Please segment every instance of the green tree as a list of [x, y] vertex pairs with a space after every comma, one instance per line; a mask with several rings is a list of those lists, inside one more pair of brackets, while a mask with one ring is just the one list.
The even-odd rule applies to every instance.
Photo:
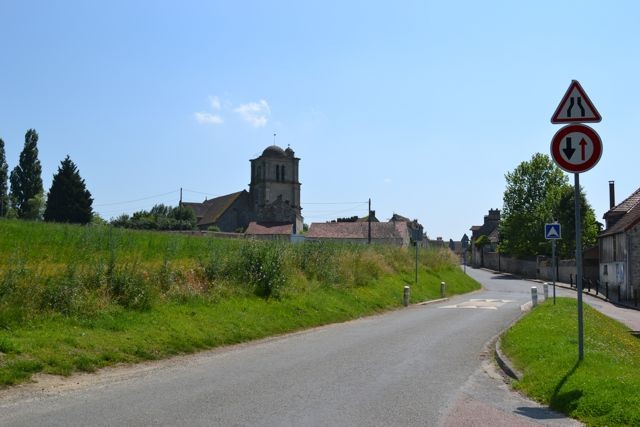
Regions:
[[8, 186], [7, 182], [8, 178], [8, 165], [6, 161], [5, 146], [4, 142], [0, 137], [0, 217], [5, 217], [9, 207]]
[[41, 165], [38, 159], [38, 150], [37, 146], [38, 136], [37, 132], [33, 129], [29, 129], [25, 135], [25, 144], [20, 156], [19, 164], [12, 171], [10, 176], [11, 190], [10, 196], [13, 207], [16, 211], [18, 217], [25, 219], [39, 219], [41, 213], [42, 199], [44, 191], [41, 176]]
[[484, 247], [490, 244], [491, 243], [489, 237], [485, 235], [480, 235], [474, 242], [474, 244], [476, 248], [480, 253], [481, 257], [481, 266], [484, 267]]
[[[557, 240], [557, 245], [558, 255], [563, 258], [573, 258], [575, 255], [575, 191], [573, 186], [565, 185], [561, 190], [553, 212], [553, 218], [561, 224], [562, 228], [562, 239]], [[600, 232], [594, 211], [588, 202], [582, 188], [580, 190], [580, 203], [582, 234], [582, 241], [583, 247], [594, 246], [597, 242], [597, 236]]]
[[48, 194], [44, 216], [45, 221], [49, 221], [75, 223], [85, 224], [90, 223], [93, 217], [91, 193], [87, 190], [85, 182], [80, 176], [78, 169], [68, 155], [62, 162], [53, 178], [52, 184]]
[[554, 211], [564, 186], [568, 186], [568, 179], [564, 174], [547, 155], [537, 153], [532, 156], [531, 161], [524, 161], [513, 170], [505, 175], [507, 185], [504, 193], [502, 219], [500, 227], [501, 239], [501, 252], [517, 257], [530, 257], [546, 251], [546, 243], [543, 233], [545, 223], [553, 219]]

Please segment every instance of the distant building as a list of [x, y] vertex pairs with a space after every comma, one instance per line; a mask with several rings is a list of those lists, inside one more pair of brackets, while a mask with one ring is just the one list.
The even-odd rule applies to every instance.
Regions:
[[303, 226], [302, 209], [300, 203], [299, 160], [291, 148], [285, 150], [275, 145], [266, 148], [260, 156], [251, 160], [251, 178], [248, 191], [244, 190], [201, 202], [184, 202], [183, 206], [193, 209], [196, 215], [198, 228], [205, 230], [213, 226], [224, 232], [244, 232], [252, 221], [261, 224], [292, 224], [294, 234], [301, 232]]
[[[490, 209], [484, 217], [483, 225], [473, 226], [469, 229], [472, 231], [471, 241], [472, 249], [472, 265], [482, 265], [484, 259], [483, 254], [487, 252], [492, 252], [496, 251], [499, 240], [499, 233], [500, 213], [500, 209]], [[476, 240], [483, 235], [489, 239], [490, 244], [479, 249], [475, 244]]]
[[[331, 222], [329, 223], [312, 223], [306, 235], [306, 240], [314, 240], [335, 241], [357, 243], [368, 243], [369, 222]], [[371, 222], [371, 239], [372, 243], [387, 244], [405, 247], [409, 246], [410, 240], [409, 230], [405, 222]]]
[[609, 285], [611, 298], [617, 298], [619, 288], [621, 300], [629, 300], [640, 297], [640, 188], [620, 203], [615, 206], [615, 200], [613, 182], [610, 182], [610, 209], [604, 215], [606, 229], [598, 236], [599, 246], [599, 274], [601, 286]]

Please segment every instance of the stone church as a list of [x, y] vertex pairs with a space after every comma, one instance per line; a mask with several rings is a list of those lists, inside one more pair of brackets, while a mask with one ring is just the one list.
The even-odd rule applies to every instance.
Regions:
[[291, 148], [283, 149], [275, 144], [266, 148], [259, 157], [250, 160], [251, 166], [251, 178], [248, 191], [244, 190], [222, 196], [199, 203], [195, 202], [183, 202], [183, 206], [191, 208], [196, 215], [198, 228], [206, 230], [213, 226], [224, 232], [243, 232], [252, 221], [267, 226], [283, 224], [293, 224], [293, 234], [301, 233], [303, 225], [300, 202], [299, 160]]

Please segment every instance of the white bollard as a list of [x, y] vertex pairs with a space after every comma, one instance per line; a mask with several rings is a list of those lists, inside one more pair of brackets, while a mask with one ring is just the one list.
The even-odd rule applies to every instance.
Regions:
[[403, 304], [406, 308], [409, 304], [410, 296], [410, 287], [408, 286], [404, 286], [403, 299]]
[[441, 282], [440, 286], [440, 290], [441, 298], [444, 298], [446, 294], [446, 284], [445, 282]]
[[548, 298], [548, 293], [549, 283], [547, 282], [546, 281], [543, 285], [543, 291], [545, 302]]
[[533, 286], [535, 287], [531, 287], [532, 306], [532, 307], [536, 307], [538, 303], [538, 300], [537, 287]]

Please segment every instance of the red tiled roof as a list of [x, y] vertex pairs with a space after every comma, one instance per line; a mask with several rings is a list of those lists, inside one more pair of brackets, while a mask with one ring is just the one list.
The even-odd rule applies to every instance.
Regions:
[[247, 235], [289, 235], [293, 234], [293, 224], [291, 223], [259, 222], [261, 223], [254, 222], [250, 222], [245, 233]]
[[[309, 238], [344, 239], [368, 239], [368, 223], [362, 222], [336, 222], [334, 223], [312, 223], [305, 237]], [[391, 222], [371, 222], [371, 231], [372, 239], [383, 239], [404, 238], [408, 233], [406, 222], [399, 222], [395, 223]]]
[[601, 236], [611, 235], [623, 232], [628, 230], [640, 222], [640, 189], [639, 189], [621, 203], [610, 210], [605, 214], [605, 218], [611, 214], [621, 215], [620, 219], [611, 227], [604, 231]]

